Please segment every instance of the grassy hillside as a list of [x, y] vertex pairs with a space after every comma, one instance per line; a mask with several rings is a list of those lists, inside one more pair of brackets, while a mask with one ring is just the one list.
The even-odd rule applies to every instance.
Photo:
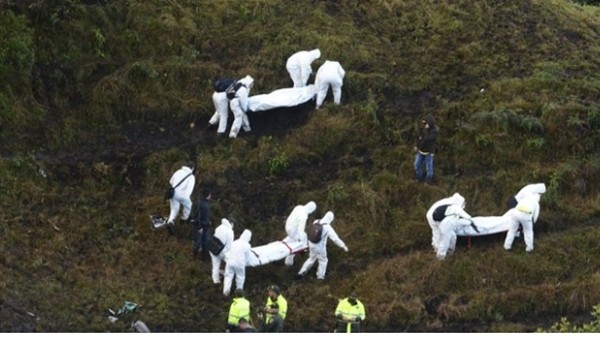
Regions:
[[[295, 205], [316, 201], [315, 219], [332, 209], [336, 217], [333, 226], [351, 250], [347, 253], [330, 243], [327, 281], [316, 281], [313, 270], [304, 282], [293, 279], [307, 255], [300, 256], [292, 269], [279, 263], [248, 269], [245, 289], [254, 311], [266, 301], [265, 286], [274, 283], [281, 285], [289, 304], [286, 332], [331, 332], [337, 301], [354, 289], [367, 308], [367, 332], [530, 332], [566, 317], [576, 321], [585, 318], [600, 300], [600, 184], [600, 77], [600, 9], [560, 0], [446, 1], [402, 0], [285, 1], [271, 0], [235, 1], [187, 0], [99, 1], [7, 1], [0, 5], [0, 199], [0, 330], [6, 332], [128, 332], [130, 320], [141, 319], [155, 332], [223, 332], [230, 301], [210, 279], [210, 265], [193, 258], [189, 227], [179, 225], [176, 239], [150, 229], [147, 215], [169, 211], [161, 195], [170, 176], [188, 158], [198, 159], [197, 191], [206, 184], [214, 188], [214, 228], [223, 216], [236, 217], [236, 238], [245, 227], [253, 230], [252, 244], [257, 246], [285, 237], [284, 221]], [[294, 51], [319, 48], [323, 56], [312, 65], [314, 71], [326, 60], [338, 60], [346, 70], [341, 106], [334, 106], [329, 96], [323, 109], [315, 111], [313, 102], [296, 108], [251, 113], [252, 134], [241, 132], [237, 139], [220, 138], [204, 127], [213, 112], [211, 79], [218, 76], [255, 77], [253, 95], [292, 85], [284, 63]], [[502, 248], [503, 234], [473, 239], [470, 249], [462, 238], [455, 254], [441, 262], [433, 255], [425, 212], [435, 201], [459, 191], [467, 200], [467, 211], [474, 216], [503, 215], [506, 200], [525, 184], [544, 181], [549, 191], [542, 197], [540, 218], [535, 227], [535, 251], [528, 255], [520, 238], [509, 253]], [[433, 186], [415, 182], [412, 171], [415, 122], [428, 112], [434, 115], [441, 129]], [[107, 308], [118, 309], [126, 300], [138, 302], [142, 308], [112, 324], [107, 319]]]

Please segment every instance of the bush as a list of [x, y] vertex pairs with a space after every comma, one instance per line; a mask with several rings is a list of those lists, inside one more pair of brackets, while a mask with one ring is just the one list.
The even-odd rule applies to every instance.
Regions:
[[[0, 84], [5, 84], [11, 88], [16, 89], [20, 89], [24, 86], [29, 83], [31, 73], [34, 61], [34, 53], [32, 31], [27, 25], [27, 20], [22, 16], [17, 16], [11, 11], [6, 11], [0, 14]], [[4, 90], [0, 88], [0, 91]]]

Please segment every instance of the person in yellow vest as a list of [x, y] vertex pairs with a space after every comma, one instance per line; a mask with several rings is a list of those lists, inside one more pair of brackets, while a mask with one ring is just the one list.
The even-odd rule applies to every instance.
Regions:
[[281, 293], [281, 289], [276, 285], [272, 285], [267, 288], [268, 294], [266, 305], [263, 309], [263, 313], [259, 313], [258, 316], [262, 322], [259, 332], [272, 332], [274, 333], [283, 331], [284, 323], [287, 313], [287, 301]]
[[347, 298], [340, 300], [335, 311], [335, 315], [337, 319], [337, 327], [336, 332], [354, 333], [361, 331], [361, 324], [365, 319], [366, 317], [364, 305], [356, 298], [354, 293], [351, 293]]
[[243, 289], [236, 289], [234, 293], [234, 297], [229, 311], [227, 323], [227, 332], [239, 332], [240, 319], [250, 320], [250, 302], [245, 298]]

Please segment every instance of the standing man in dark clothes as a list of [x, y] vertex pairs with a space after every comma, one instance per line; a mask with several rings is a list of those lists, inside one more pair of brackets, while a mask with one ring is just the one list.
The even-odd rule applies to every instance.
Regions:
[[[414, 165], [415, 178], [420, 182], [424, 181], [427, 183], [431, 183], [433, 178], [434, 171], [433, 166], [433, 158], [436, 151], [436, 143], [438, 132], [438, 127], [436, 126], [434, 118], [431, 114], [427, 114], [420, 122], [419, 130], [419, 134], [415, 148], [416, 155]], [[423, 162], [425, 165], [426, 171], [423, 177]]]
[[202, 196], [198, 204], [197, 216], [193, 225], [194, 239], [193, 252], [194, 256], [197, 256], [200, 248], [202, 248], [202, 261], [208, 261], [210, 257], [208, 251], [209, 240], [211, 233], [210, 229], [211, 219], [211, 208], [210, 201], [212, 197], [211, 191], [207, 186], [202, 191]]

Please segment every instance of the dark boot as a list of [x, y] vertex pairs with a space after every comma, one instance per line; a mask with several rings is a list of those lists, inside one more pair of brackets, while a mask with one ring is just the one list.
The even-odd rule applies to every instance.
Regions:
[[169, 235], [174, 236], [175, 236], [175, 229], [174, 231], [175, 226], [174, 223], [170, 222], [167, 225], [167, 230], [168, 228]]

